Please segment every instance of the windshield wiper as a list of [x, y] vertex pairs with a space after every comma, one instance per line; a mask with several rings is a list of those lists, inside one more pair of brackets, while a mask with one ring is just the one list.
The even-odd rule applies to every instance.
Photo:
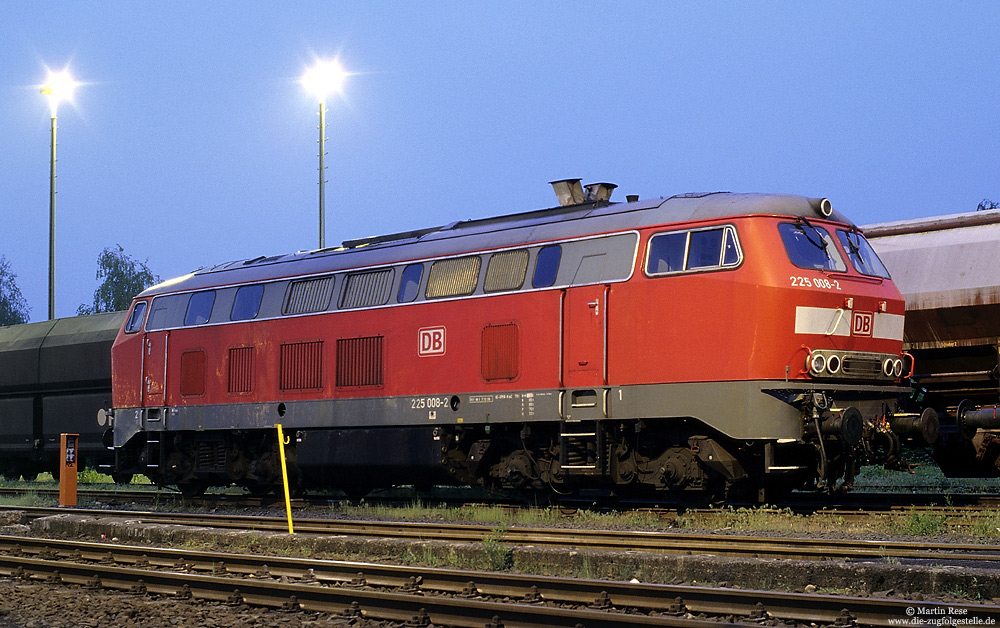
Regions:
[[796, 218], [814, 231], [815, 235], [819, 238], [819, 242], [815, 241], [809, 234], [807, 231], [800, 226], [800, 231], [812, 245], [823, 251], [828, 261], [833, 259], [832, 258], [828, 250], [828, 242], [825, 241], [820, 234], [819, 229], [811, 224], [806, 218], [801, 216]]
[[853, 235], [860, 239], [862, 236], [855, 225], [851, 231], [845, 233], [847, 242], [850, 248], [850, 252], [854, 255], [856, 259], [861, 259], [861, 252], [859, 247], [851, 237]]

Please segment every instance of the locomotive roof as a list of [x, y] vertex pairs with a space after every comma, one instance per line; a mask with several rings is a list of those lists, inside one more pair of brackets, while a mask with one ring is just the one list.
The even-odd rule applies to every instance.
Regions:
[[[646, 227], [751, 215], [775, 215], [822, 219], [812, 204], [819, 200], [796, 195], [777, 194], [715, 192], [686, 194], [624, 203], [598, 201], [479, 219], [459, 221], [443, 226], [346, 241], [339, 247], [234, 261], [199, 269], [187, 275], [161, 283], [144, 291], [143, 296], [330, 272], [416, 260]], [[853, 223], [834, 209], [828, 220], [848, 224]]]

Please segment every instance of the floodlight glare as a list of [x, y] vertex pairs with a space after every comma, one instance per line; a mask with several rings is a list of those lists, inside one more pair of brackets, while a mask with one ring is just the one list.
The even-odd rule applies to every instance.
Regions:
[[41, 93], [49, 97], [50, 107], [53, 118], [56, 114], [58, 104], [62, 101], [68, 101], [72, 99], [73, 91], [79, 85], [66, 70], [59, 72], [49, 72], [47, 82], [41, 87]]
[[317, 96], [321, 102], [325, 102], [326, 97], [331, 93], [339, 91], [347, 75], [337, 59], [320, 62], [306, 72], [301, 79], [302, 85], [311, 93]]

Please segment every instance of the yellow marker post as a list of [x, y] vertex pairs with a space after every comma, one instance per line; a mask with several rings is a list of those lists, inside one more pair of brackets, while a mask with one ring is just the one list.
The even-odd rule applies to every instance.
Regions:
[[276, 426], [278, 434], [279, 447], [283, 484], [284, 496], [285, 500], [288, 524], [288, 529], [290, 534], [294, 534], [290, 500], [290, 494], [288, 480], [287, 467], [285, 453], [285, 447], [286, 441], [283, 433], [282, 426], [279, 422]]

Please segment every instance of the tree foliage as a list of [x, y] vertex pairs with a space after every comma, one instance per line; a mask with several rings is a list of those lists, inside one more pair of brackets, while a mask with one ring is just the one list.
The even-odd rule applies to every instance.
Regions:
[[16, 276], [12, 270], [6, 256], [0, 255], [0, 326], [28, 323], [28, 315], [31, 310], [15, 282]]
[[977, 211], [991, 210], [1000, 208], [1000, 203], [993, 201], [988, 198], [984, 198], [982, 202], [981, 201], [977, 207]]
[[153, 274], [144, 262], [137, 262], [127, 255], [119, 244], [114, 247], [107, 247], [99, 254], [97, 262], [98, 266], [96, 278], [102, 281], [94, 293], [94, 300], [92, 305], [81, 304], [77, 310], [78, 314], [93, 314], [126, 310], [129, 306], [133, 297], [161, 279]]

